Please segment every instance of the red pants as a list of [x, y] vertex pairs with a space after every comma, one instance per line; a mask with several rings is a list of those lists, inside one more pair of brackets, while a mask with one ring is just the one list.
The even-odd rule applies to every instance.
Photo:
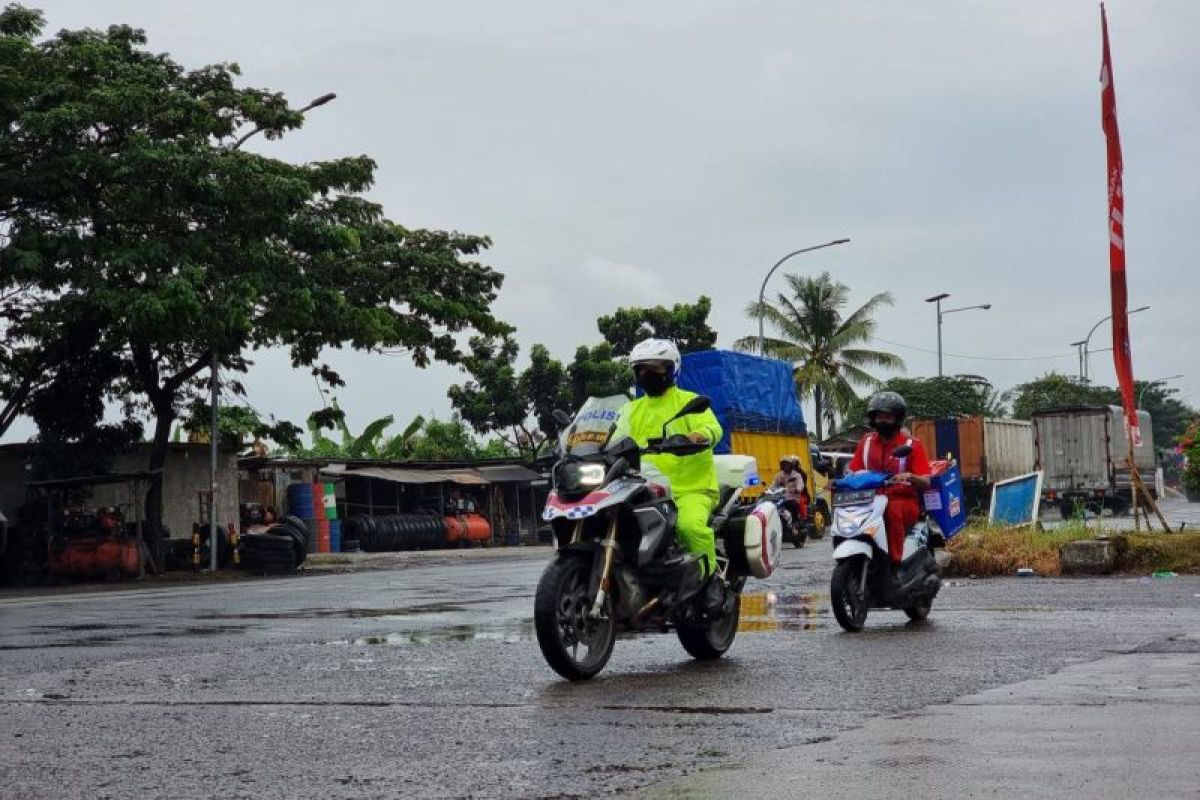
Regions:
[[904, 542], [908, 530], [920, 520], [921, 507], [915, 491], [910, 485], [888, 486], [884, 492], [890, 500], [884, 514], [890, 557], [894, 565], [902, 561]]

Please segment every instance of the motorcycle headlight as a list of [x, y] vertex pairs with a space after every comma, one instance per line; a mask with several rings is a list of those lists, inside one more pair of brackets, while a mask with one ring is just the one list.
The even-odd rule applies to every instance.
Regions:
[[556, 482], [559, 489], [566, 493], [577, 493], [591, 490], [601, 487], [606, 471], [604, 465], [596, 463], [572, 462], [564, 462], [558, 469]]

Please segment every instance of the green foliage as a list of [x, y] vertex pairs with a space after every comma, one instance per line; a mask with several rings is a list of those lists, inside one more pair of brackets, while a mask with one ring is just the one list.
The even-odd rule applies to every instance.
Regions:
[[638, 342], [650, 337], [672, 340], [682, 353], [712, 349], [715, 345], [718, 335], [706, 322], [711, 309], [711, 299], [702, 295], [695, 304], [679, 303], [669, 308], [660, 305], [650, 308], [620, 308], [611, 315], [600, 317], [597, 322], [600, 333], [611, 346], [614, 354], [618, 356], [627, 356]]
[[[746, 312], [752, 319], [762, 320], [776, 335], [764, 338], [763, 354], [793, 363], [798, 393], [802, 399], [812, 398], [815, 408], [816, 438], [822, 440], [824, 422], [834, 427], [837, 413], [844, 418], [858, 396], [855, 386], [873, 389], [881, 383], [867, 368], [904, 369], [902, 358], [893, 354], [864, 347], [873, 337], [876, 325], [873, 316], [880, 308], [894, 304], [890, 293], [879, 293], [845, 317], [842, 312], [849, 300], [849, 288], [824, 272], [815, 278], [787, 274], [789, 294], [780, 293], [775, 303], [750, 303]], [[759, 337], [749, 336], [736, 341], [735, 348], [751, 351], [759, 350]]]
[[1121, 403], [1119, 392], [1109, 387], [1096, 386], [1077, 378], [1052, 372], [1042, 377], [1018, 386], [1013, 391], [1013, 416], [1018, 419], [1029, 419], [1035, 412], [1055, 408], [1077, 406], [1101, 406]]
[[[0, 225], [0, 303], [5, 309], [0, 384], [6, 410], [28, 398], [30, 377], [44, 372], [38, 353], [55, 353], [62, 328], [85, 307], [95, 323], [94, 349], [119, 355], [121, 367], [116, 389], [128, 396], [142, 396], [157, 421], [150, 467], [162, 467], [172, 424], [215, 352], [225, 376], [247, 370], [246, 350], [274, 346], [288, 348], [293, 362], [336, 386], [340, 376], [317, 361], [324, 347], [404, 351], [421, 367], [434, 360], [459, 361], [457, 335], [468, 330], [495, 337], [509, 330], [490, 313], [502, 276], [472, 259], [491, 243], [486, 237], [402, 227], [362, 195], [373, 183], [375, 163], [366, 155], [298, 165], [239, 149], [250, 135], [278, 139], [303, 125], [304, 115], [281, 94], [237, 85], [239, 69], [228, 63], [187, 70], [167, 55], [149, 51], [143, 32], [124, 26], [61, 33], [40, 43], [41, 15], [10, 5], [0, 16]], [[161, 500], [157, 486], [150, 505], [152, 527], [157, 523]]]
[[[250, 440], [268, 440], [288, 448], [299, 448], [301, 429], [288, 421], [277, 421], [272, 417], [264, 421], [256, 410], [240, 405], [221, 405], [218, 409], [218, 426], [220, 433], [220, 447], [227, 449], [240, 449]], [[188, 413], [183, 421], [182, 429], [188, 432], [193, 440], [208, 441], [211, 434], [211, 405], [197, 398], [189, 406]]]
[[549, 352], [545, 346], [537, 344], [530, 350], [530, 366], [521, 374], [518, 384], [518, 390], [522, 396], [528, 400], [534, 418], [540, 431], [547, 432], [555, 430], [555, 424], [552, 413], [555, 409], [570, 410], [572, 402], [566, 371], [560, 362], [551, 358]]
[[[394, 452], [415, 435], [425, 423], [424, 417], [417, 416], [400, 436], [387, 439], [384, 434], [394, 422], [394, 417], [390, 415], [374, 420], [365, 427], [362, 433], [356, 435], [348, 427], [344, 414], [335, 397], [330, 407], [313, 412], [306, 421], [310, 437], [310, 446], [304, 447], [297, 436], [294, 441], [282, 443], [289, 455], [307, 458], [340, 458], [351, 459], [402, 458]], [[337, 430], [341, 437], [340, 443], [325, 435], [325, 430]]]
[[[880, 388], [897, 392], [903, 396], [909, 405], [909, 418], [928, 419], [965, 415], [993, 417], [1004, 417], [1006, 412], [1007, 395], [996, 391], [988, 381], [978, 376], [959, 375], [927, 378], [894, 377], [884, 382]], [[863, 396], [850, 405], [844, 418], [848, 421], [855, 422], [865, 419], [868, 397]]]
[[403, 447], [394, 449], [389, 442], [389, 454], [395, 450], [397, 458], [414, 461], [466, 461], [475, 459], [508, 455], [507, 451], [498, 456], [491, 456], [487, 447], [481, 447], [461, 419], [456, 418], [449, 421], [442, 421], [435, 419], [427, 420], [416, 434], [403, 442]]
[[606, 342], [592, 347], [581, 346], [577, 349], [572, 363], [567, 367], [570, 395], [570, 410], [578, 410], [589, 397], [602, 397], [628, 393], [634, 382], [633, 373], [626, 362], [615, 358], [612, 346]]
[[1160, 382], [1150, 383], [1135, 380], [1135, 398], [1141, 399], [1138, 407], [1150, 413], [1156, 443], [1172, 442], [1187, 432], [1190, 421], [1197, 415], [1197, 411], [1178, 399], [1179, 390]]

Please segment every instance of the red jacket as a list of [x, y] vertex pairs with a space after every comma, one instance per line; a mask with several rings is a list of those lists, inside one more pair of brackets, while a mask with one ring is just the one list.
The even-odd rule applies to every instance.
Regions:
[[[902, 430], [889, 440], [883, 441], [877, 432], [868, 433], [861, 439], [849, 466], [850, 471], [857, 471], [868, 469], [893, 475], [905, 472], [924, 477], [931, 476], [931, 467], [922, 443], [919, 439]], [[895, 448], [907, 444], [912, 447], [912, 451], [907, 457], [898, 459], [891, 454]]]

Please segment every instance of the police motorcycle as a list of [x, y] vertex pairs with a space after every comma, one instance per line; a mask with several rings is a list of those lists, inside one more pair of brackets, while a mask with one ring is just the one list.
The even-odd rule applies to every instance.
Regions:
[[[838, 623], [848, 632], [862, 631], [870, 608], [900, 608], [913, 621], [925, 620], [942, 582], [933, 552], [945, 543], [940, 532], [930, 531], [924, 517], [907, 532], [901, 564], [894, 566], [889, 555], [884, 515], [889, 498], [879, 491], [892, 480], [886, 473], [862, 470], [833, 482], [833, 507], [832, 540], [836, 565], [831, 580], [831, 604]], [[911, 446], [901, 445], [892, 454], [898, 458], [908, 457]]]
[[[692, 455], [709, 447], [666, 432], [671, 421], [708, 410], [710, 399], [700, 396], [689, 402], [663, 429], [663, 435], [641, 448], [629, 437], [611, 441], [613, 427], [602, 444], [590, 439], [566, 448], [552, 471], [553, 485], [542, 516], [551, 526], [557, 552], [540, 579], [535, 596], [534, 618], [537, 641], [545, 660], [559, 675], [570, 680], [588, 680], [600, 672], [609, 661], [619, 632], [674, 632], [689, 655], [700, 660], [718, 659], [732, 646], [738, 627], [741, 593], [748, 577], [765, 578], [774, 570], [780, 554], [782, 529], [777, 511], [769, 502], [750, 507], [738, 504], [745, 485], [757, 480], [731, 480], [734, 470], [718, 467], [721, 485], [718, 505], [710, 523], [716, 535], [717, 561], [714, 577], [701, 582], [697, 558], [685, 551], [674, 536], [677, 512], [667, 480], [640, 457], [653, 454]], [[740, 474], [751, 475], [753, 458], [716, 456], [750, 463]], [[560, 427], [572, 423], [564, 412], [554, 412]]]

